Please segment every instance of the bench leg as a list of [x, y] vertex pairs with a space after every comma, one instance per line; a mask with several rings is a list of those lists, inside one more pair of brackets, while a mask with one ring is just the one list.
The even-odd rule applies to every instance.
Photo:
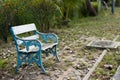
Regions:
[[60, 61], [59, 56], [58, 58], [57, 47], [55, 50], [55, 55], [58, 62]]
[[37, 64], [38, 64], [41, 69], [43, 73], [46, 73], [46, 71], [43, 65], [42, 60], [41, 52], [38, 53], [41, 53], [37, 56], [39, 56], [39, 60]]
[[53, 53], [59, 63], [60, 60], [58, 56], [57, 50], [57, 46], [55, 46], [55, 48], [53, 52]]
[[17, 61], [16, 72], [18, 72], [20, 67], [22, 63], [20, 58], [21, 56], [22, 55], [18, 53], [17, 56]]

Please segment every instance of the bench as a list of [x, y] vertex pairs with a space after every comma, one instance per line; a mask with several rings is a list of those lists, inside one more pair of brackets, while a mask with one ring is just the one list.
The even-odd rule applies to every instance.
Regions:
[[29, 65], [34, 62], [39, 66], [40, 66], [43, 73], [47, 72], [46, 71], [43, 65], [42, 60], [42, 54], [46, 54], [47, 57], [49, 54], [50, 53], [54, 55], [56, 58], [58, 62], [59, 60], [59, 58], [57, 53], [58, 39], [57, 35], [56, 35], [53, 33], [44, 33], [38, 32], [36, 27], [34, 23], [30, 23], [32, 24], [28, 24], [17, 26], [11, 27], [11, 29], [10, 30], [16, 46], [17, 54], [17, 62], [16, 71], [20, 70], [19, 69], [23, 64], [24, 63], [28, 64]]

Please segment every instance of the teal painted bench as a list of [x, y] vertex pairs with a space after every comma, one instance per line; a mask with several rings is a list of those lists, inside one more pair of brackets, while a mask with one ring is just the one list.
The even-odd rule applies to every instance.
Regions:
[[11, 31], [16, 47], [17, 53], [17, 62], [16, 71], [20, 70], [19, 69], [23, 64], [24, 63], [28, 64], [29, 65], [34, 62], [38, 64], [37, 65], [41, 67], [42, 72], [45, 73], [46, 71], [43, 65], [42, 60], [42, 54], [46, 54], [47, 57], [49, 54], [50, 53], [54, 55], [56, 58], [58, 62], [59, 60], [59, 58], [57, 53], [58, 39], [57, 35], [56, 35], [52, 33], [44, 33], [38, 32], [34, 23], [30, 23], [32, 24], [28, 24], [17, 26], [11, 27], [10, 31]]

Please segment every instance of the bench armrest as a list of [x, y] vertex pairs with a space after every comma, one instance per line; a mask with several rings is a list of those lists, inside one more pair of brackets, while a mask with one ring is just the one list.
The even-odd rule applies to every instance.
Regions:
[[36, 31], [36, 33], [40, 35], [43, 40], [44, 40], [47, 44], [49, 40], [52, 39], [53, 42], [58, 43], [58, 38], [56, 34], [52, 33], [43, 33]]
[[27, 50], [28, 52], [29, 50], [29, 46], [35, 45], [33, 46], [39, 46], [39, 49], [41, 49], [41, 42], [37, 39], [24, 39], [17, 36], [15, 36], [16, 40], [16, 46], [18, 51], [19, 51], [19, 43], [17, 41], [20, 41], [20, 44], [25, 46]]

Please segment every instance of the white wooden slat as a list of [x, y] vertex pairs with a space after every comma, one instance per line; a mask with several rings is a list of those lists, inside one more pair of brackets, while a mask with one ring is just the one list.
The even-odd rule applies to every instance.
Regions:
[[49, 48], [51, 48], [56, 45], [58, 44], [56, 43], [47, 43], [49, 44], [44, 44], [42, 45], [42, 49], [43, 51]]
[[[32, 40], [39, 39], [39, 35], [37, 34], [35, 35], [33, 35], [28, 37], [24, 37], [21, 39], [28, 40]], [[24, 42], [22, 40], [17, 40], [18, 45], [20, 45]]]
[[[38, 46], [31, 46], [30, 45], [29, 50], [28, 52], [26, 48], [25, 48], [19, 51], [23, 52], [27, 52], [25, 53], [32, 52], [36, 52], [40, 49], [39, 48]], [[47, 44], [44, 44], [42, 45], [42, 49], [43, 51], [47, 49], [51, 48], [56, 45], [58, 44], [56, 43], [51, 43]]]
[[34, 47], [36, 46], [30, 46], [28, 52], [26, 48], [25, 48], [19, 51], [22, 52], [28, 53], [31, 52], [36, 52], [40, 49], [39, 48], [38, 46]]
[[27, 37], [22, 37], [22, 39], [27, 40], [31, 40], [40, 38], [39, 37], [39, 35], [37, 34], [35, 35], [34, 35]]
[[12, 29], [15, 35], [20, 34], [27, 32], [36, 30], [36, 27], [34, 23], [30, 23], [32, 24], [28, 24], [17, 26], [12, 27]]

